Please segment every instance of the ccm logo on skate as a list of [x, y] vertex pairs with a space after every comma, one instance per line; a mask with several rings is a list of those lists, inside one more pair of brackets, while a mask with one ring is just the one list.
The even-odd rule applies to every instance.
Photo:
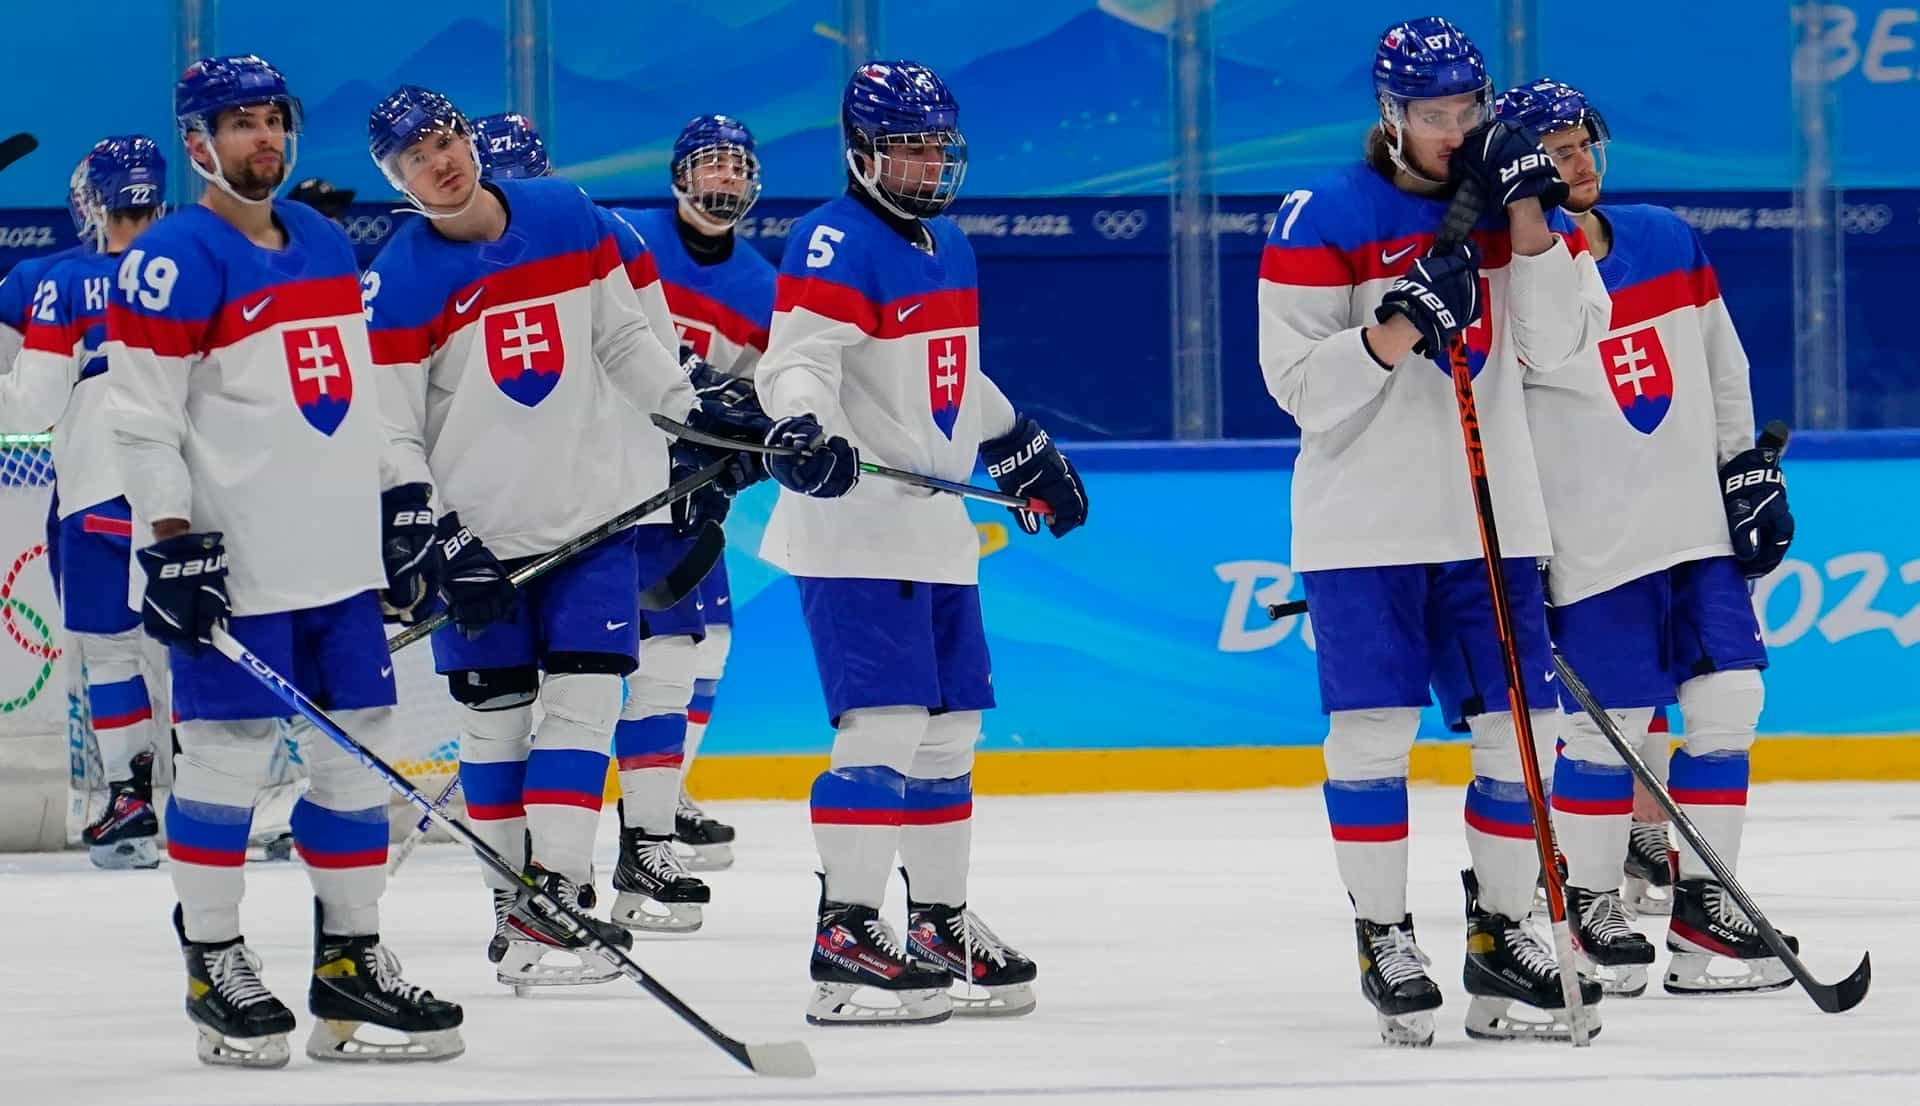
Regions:
[[1043, 430], [1014, 454], [999, 462], [988, 464], [988, 474], [995, 478], [1013, 473], [1036, 457], [1050, 442], [1048, 434]]
[[1784, 485], [1783, 473], [1779, 470], [1770, 468], [1753, 470], [1728, 477], [1724, 485], [1724, 492], [1729, 494], [1745, 488], [1763, 484], [1777, 484]]
[[217, 555], [182, 563], [171, 563], [161, 566], [160, 579], [169, 579], [186, 578], [225, 570], [227, 566], [227, 554], [223, 552]]

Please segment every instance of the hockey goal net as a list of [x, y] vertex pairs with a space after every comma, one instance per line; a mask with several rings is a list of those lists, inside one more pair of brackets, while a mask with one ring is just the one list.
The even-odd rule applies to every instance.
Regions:
[[[48, 522], [54, 487], [50, 434], [0, 435], [0, 608], [0, 798], [0, 852], [49, 850], [79, 843], [79, 831], [105, 808], [108, 781], [88, 719], [85, 664], [64, 638], [48, 548]], [[402, 651], [393, 658], [404, 746], [385, 758], [429, 796], [440, 794], [457, 770], [458, 715], [432, 665], [430, 647], [423, 643]], [[292, 804], [304, 786], [301, 747], [321, 737], [302, 725], [283, 727], [284, 748], [255, 817], [253, 840], [263, 843], [284, 832]], [[396, 837], [411, 828], [418, 815], [396, 796], [390, 814]], [[149, 677], [157, 718], [169, 717], [165, 679]], [[171, 775], [163, 762], [156, 770], [156, 786], [164, 788]]]

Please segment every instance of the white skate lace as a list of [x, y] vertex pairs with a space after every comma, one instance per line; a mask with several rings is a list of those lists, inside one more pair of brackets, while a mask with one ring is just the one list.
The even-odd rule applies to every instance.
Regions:
[[884, 920], [874, 916], [864, 923], [865, 936], [874, 950], [895, 961], [906, 961], [907, 957], [898, 937]]
[[1582, 929], [1607, 944], [1637, 934], [1628, 924], [1625, 913], [1617, 896], [1609, 891], [1592, 894], [1582, 909], [1580, 923]]
[[1510, 953], [1523, 969], [1538, 978], [1550, 978], [1557, 974], [1558, 966], [1549, 953], [1518, 922], [1509, 922], [1504, 931], [1504, 936]]
[[423, 988], [401, 979], [402, 966], [397, 956], [381, 944], [373, 947], [373, 964], [375, 981], [380, 990], [411, 1003], [418, 1003], [429, 993]]
[[1722, 925], [1743, 935], [1751, 935], [1757, 939], [1758, 931], [1720, 884], [1709, 882], [1704, 887], [1705, 904], [1710, 915]]
[[1635, 822], [1631, 824], [1629, 837], [1632, 851], [1650, 862], [1665, 863], [1670, 845], [1667, 829], [1664, 824]]
[[209, 978], [217, 992], [232, 1005], [242, 1009], [261, 1002], [271, 1000], [272, 996], [257, 975], [259, 964], [257, 957], [245, 945], [236, 943], [222, 950], [207, 963]]
[[1425, 967], [1432, 962], [1418, 946], [1410, 933], [1397, 927], [1387, 927], [1374, 933], [1368, 940], [1376, 968], [1389, 988], [1423, 976]]
[[683, 819], [698, 822], [707, 820], [706, 812], [683, 790], [677, 799], [676, 817]]
[[665, 882], [671, 882], [677, 879], [690, 876], [690, 872], [672, 848], [672, 839], [640, 843], [637, 853], [638, 862], [657, 878]]
[[962, 909], [960, 927], [962, 941], [970, 971], [973, 963], [983, 959], [990, 960], [995, 966], [1004, 967], [1007, 962], [1007, 946], [973, 911]]

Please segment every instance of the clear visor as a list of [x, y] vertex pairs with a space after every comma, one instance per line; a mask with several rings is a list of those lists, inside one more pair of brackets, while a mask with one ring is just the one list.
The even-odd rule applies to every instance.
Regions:
[[445, 187], [457, 188], [462, 180], [470, 184], [479, 177], [478, 156], [471, 133], [464, 119], [457, 117], [432, 121], [411, 144], [378, 162], [384, 176], [395, 189], [410, 198], [415, 198], [423, 191], [437, 191]]
[[1601, 137], [1595, 138], [1595, 130], [1585, 125], [1552, 132], [1543, 139], [1543, 147], [1552, 159], [1561, 178], [1571, 186], [1577, 187], [1591, 178], [1597, 180], [1605, 175], [1607, 168], [1607, 145], [1604, 128], [1598, 130]]
[[732, 226], [753, 207], [761, 192], [760, 166], [756, 156], [741, 146], [728, 144], [699, 148], [682, 160], [674, 175], [673, 190], [676, 198], [690, 205], [706, 217], [726, 226]]
[[1425, 99], [1404, 99], [1392, 96], [1383, 97], [1383, 103], [1387, 122], [1406, 131], [1408, 136], [1421, 139], [1459, 138], [1489, 123], [1493, 117], [1493, 104], [1489, 85], [1476, 92], [1464, 93], [1449, 97]]
[[871, 150], [872, 164], [868, 178], [879, 197], [908, 217], [925, 218], [939, 214], [956, 198], [966, 173], [968, 161], [966, 141], [957, 130], [882, 136]]

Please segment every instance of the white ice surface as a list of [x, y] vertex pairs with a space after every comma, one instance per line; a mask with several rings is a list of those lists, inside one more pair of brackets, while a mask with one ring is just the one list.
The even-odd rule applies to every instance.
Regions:
[[[389, 890], [383, 931], [413, 980], [466, 1005], [466, 1056], [441, 1065], [319, 1065], [303, 1057], [311, 898], [297, 865], [249, 865], [243, 930], [266, 961], [265, 979], [300, 1017], [291, 1067], [274, 1073], [206, 1068], [195, 1061], [169, 912], [173, 897], [166, 872], [97, 873], [80, 854], [0, 858], [6, 927], [0, 962], [0, 1102], [10, 1106], [76, 1103], [488, 1104], [819, 1103], [1256, 1103], [1504, 1106], [1513, 1103], [1915, 1103], [1920, 1094], [1920, 784], [1758, 786], [1741, 874], [1775, 924], [1801, 937], [1806, 962], [1821, 979], [1839, 980], [1871, 945], [1877, 974], [1868, 1001], [1849, 1015], [1822, 1015], [1797, 988], [1765, 996], [1677, 999], [1660, 993], [1602, 1004], [1604, 1031], [1593, 1046], [1469, 1042], [1461, 1032], [1460, 791], [1415, 789], [1412, 907], [1447, 1000], [1431, 1050], [1385, 1048], [1358, 988], [1351, 926], [1317, 791], [979, 799], [973, 903], [1000, 934], [1039, 960], [1038, 1011], [1024, 1019], [960, 1021], [924, 1028], [811, 1029], [801, 1021], [816, 885], [803, 803], [712, 804], [741, 829], [736, 868], [710, 876], [715, 898], [700, 934], [635, 942], [640, 962], [722, 1029], [747, 1040], [805, 1039], [821, 1070], [811, 1082], [760, 1080], [739, 1068], [627, 981], [518, 999], [496, 984], [482, 951], [492, 923], [473, 862], [451, 845], [420, 849]], [[610, 823], [599, 844], [603, 897], [614, 848]]]

